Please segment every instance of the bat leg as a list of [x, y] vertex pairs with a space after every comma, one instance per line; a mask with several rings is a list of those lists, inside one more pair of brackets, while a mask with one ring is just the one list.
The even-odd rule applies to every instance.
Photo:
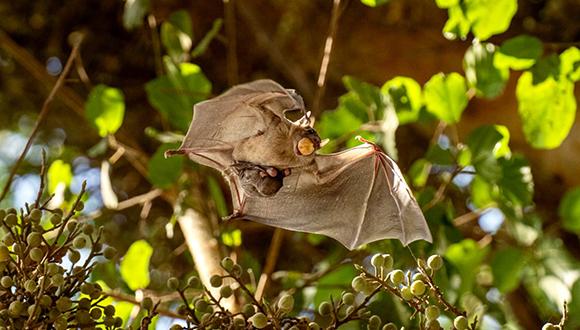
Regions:
[[234, 209], [232, 213], [233, 214], [227, 215], [229, 216], [222, 217], [222, 221], [240, 220], [244, 218], [243, 210], [245, 205], [246, 200], [246, 196], [243, 196], [243, 198], [238, 209]]

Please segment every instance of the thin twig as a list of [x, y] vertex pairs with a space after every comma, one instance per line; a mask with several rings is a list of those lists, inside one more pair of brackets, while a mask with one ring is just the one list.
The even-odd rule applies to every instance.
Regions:
[[333, 4], [329, 29], [329, 32], [326, 39], [320, 68], [317, 81], [317, 89], [315, 94], [313, 103], [312, 110], [314, 114], [318, 113], [320, 106], [321, 99], [324, 93], [326, 82], [326, 80], [330, 58], [338, 26], [338, 21], [340, 14], [340, 6], [341, 0], [333, 0]]
[[129, 199], [119, 202], [117, 207], [116, 210], [121, 210], [150, 201], [162, 195], [163, 191], [160, 189], [155, 189], [143, 194], [135, 196]]
[[284, 234], [284, 230], [280, 228], [276, 228], [273, 235], [268, 252], [265, 265], [262, 273], [259, 280], [257, 288], [255, 293], [255, 297], [257, 301], [261, 301], [263, 297], [266, 287], [269, 281], [270, 277], [274, 270], [282, 244]]
[[[140, 302], [138, 302], [134, 297], [118, 292], [114, 291], [103, 291], [102, 294], [109, 297], [113, 298], [114, 300], [128, 302], [132, 304], [140, 306]], [[160, 315], [162, 315], [174, 318], [182, 319], [186, 319], [186, 317], [182, 315], [180, 315], [169, 310], [161, 309], [158, 308], [157, 311]]]
[[40, 204], [40, 201], [42, 197], [42, 193], [43, 193], [45, 187], [46, 165], [46, 153], [45, 149], [42, 149], [42, 156], [40, 174], [40, 181], [39, 188], [35, 202], [35, 208], [39, 208]]
[[24, 149], [15, 163], [10, 173], [0, 197], [0, 201], [5, 198], [9, 191], [17, 171], [21, 163], [27, 154], [41, 125], [48, 113], [50, 108], [49, 106], [53, 99], [56, 93], [63, 84], [66, 77], [69, 73], [71, 68], [78, 53], [83, 38], [82, 36], [76, 40], [65, 66], [62, 72], [45, 101], [26, 144]]

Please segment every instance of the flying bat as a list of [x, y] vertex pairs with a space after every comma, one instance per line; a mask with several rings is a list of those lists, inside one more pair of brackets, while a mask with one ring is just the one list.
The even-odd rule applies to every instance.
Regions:
[[[332, 237], [350, 249], [381, 239], [398, 239], [405, 245], [420, 239], [432, 242], [430, 230], [420, 209], [398, 167], [377, 145], [361, 139], [361, 145], [341, 152], [323, 155], [317, 152], [324, 143], [312, 126], [313, 120], [305, 109], [302, 99], [294, 90], [284, 88], [272, 80], [258, 80], [234, 87], [217, 97], [194, 105], [193, 119], [182, 145], [177, 150], [169, 151], [166, 155], [185, 154], [194, 161], [221, 171], [230, 186], [234, 208], [233, 218], [242, 218], [289, 230], [320, 234]], [[289, 111], [299, 111], [301, 117], [294, 122], [286, 117]]]

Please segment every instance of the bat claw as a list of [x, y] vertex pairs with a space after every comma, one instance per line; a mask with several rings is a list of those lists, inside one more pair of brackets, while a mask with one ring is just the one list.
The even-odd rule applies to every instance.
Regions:
[[228, 216], [222, 217], [222, 221], [228, 221], [241, 219], [243, 218], [243, 214], [238, 210], [234, 210], [234, 212]]

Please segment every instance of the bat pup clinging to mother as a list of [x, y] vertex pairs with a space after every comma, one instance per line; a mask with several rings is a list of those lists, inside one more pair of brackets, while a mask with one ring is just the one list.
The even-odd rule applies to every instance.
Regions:
[[[350, 249], [376, 240], [397, 238], [405, 245], [420, 238], [432, 242], [431, 233], [420, 209], [395, 162], [382, 152], [378, 146], [368, 142], [341, 152], [324, 155], [316, 153], [322, 144], [320, 137], [312, 127], [312, 120], [306, 111], [301, 97], [293, 90], [286, 89], [272, 80], [259, 80], [236, 86], [219, 96], [195, 105], [193, 119], [186, 136], [180, 148], [167, 154], [187, 154], [193, 161], [220, 170], [230, 185], [235, 211], [231, 218], [242, 218], [289, 230], [321, 234], [334, 238]], [[289, 120], [285, 115], [290, 111], [300, 111], [302, 117], [296, 121]]]

